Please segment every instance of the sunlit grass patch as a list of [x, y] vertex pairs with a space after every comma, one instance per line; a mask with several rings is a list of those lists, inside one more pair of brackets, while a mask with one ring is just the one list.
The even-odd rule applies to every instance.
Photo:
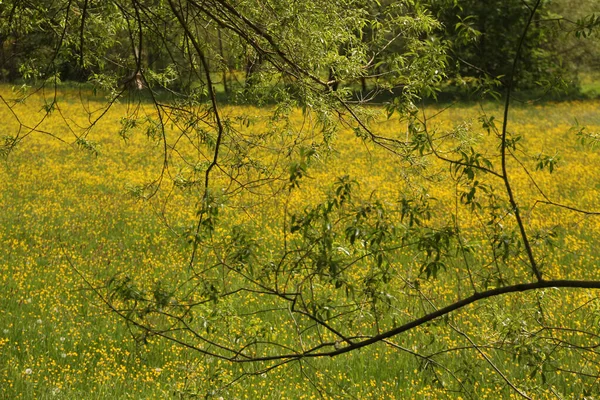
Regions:
[[[383, 343], [338, 358], [306, 361], [253, 375], [254, 367], [234, 364], [205, 356], [152, 335], [135, 339], [129, 325], [105, 307], [92, 288], [103, 289], [110, 277], [135, 282], [132, 290], [170, 290], [193, 287], [188, 280], [191, 247], [184, 234], [194, 224], [200, 199], [202, 175], [184, 161], [193, 148], [184, 146], [167, 171], [162, 171], [162, 141], [136, 128], [123, 137], [121, 116], [128, 113], [128, 104], [116, 104], [83, 141], [76, 139], [87, 118], [76, 95], [65, 95], [60, 114], [54, 113], [38, 127], [64, 140], [35, 132], [22, 141], [2, 163], [0, 171], [0, 285], [0, 393], [7, 398], [149, 398], [186, 397], [243, 398], [400, 398], [419, 397], [443, 398], [453, 378], [412, 353], [442, 353], [436, 360], [457, 370], [469, 370], [469, 387], [479, 398], [514, 395], [477, 352], [468, 349], [445, 353], [443, 349], [465, 346], [465, 339], [441, 322], [430, 323], [396, 338], [403, 349]], [[262, 257], [277, 252], [284, 237], [284, 221], [326, 200], [336, 179], [347, 175], [356, 181], [356, 197], [362, 201], [397, 202], [417, 183], [427, 187], [436, 203], [435, 215], [446, 223], [455, 205], [447, 167], [433, 163], [427, 166], [438, 173], [438, 180], [422, 181], [422, 176], [406, 169], [383, 149], [360, 139], [351, 130], [339, 130], [330, 149], [317, 143], [318, 130], [306, 136], [297, 134], [307, 117], [298, 110], [292, 111], [288, 136], [278, 135], [265, 109], [228, 106], [222, 112], [233, 120], [242, 115], [251, 119], [235, 139], [262, 137], [285, 145], [290, 137], [304, 140], [304, 148], [318, 148], [296, 191], [288, 191], [289, 171], [280, 154], [266, 145], [248, 150], [248, 157], [273, 168], [275, 184], [253, 187], [251, 196], [229, 181], [226, 172], [217, 171], [214, 182], [218, 199], [225, 205], [213, 237], [226, 243], [232, 239], [231, 227], [238, 226], [259, 243]], [[516, 108], [511, 115], [510, 134], [521, 135], [529, 153], [527, 167], [540, 189], [555, 200], [594, 209], [600, 196], [597, 172], [598, 150], [582, 146], [571, 124], [576, 120], [597, 132], [600, 125], [599, 102], [575, 102]], [[541, 260], [544, 273], [553, 278], [600, 278], [596, 270], [600, 225], [598, 218], [555, 210], [541, 203], [531, 208], [539, 195], [528, 174], [511, 161], [516, 195], [528, 206], [527, 225], [543, 234], [560, 224], [569, 230], [558, 234], [553, 253], [542, 243], [534, 249]], [[479, 341], [523, 340], [523, 324], [540, 317], [527, 312], [543, 302], [548, 325], [590, 323], [584, 308], [566, 316], [563, 312], [596, 301], [593, 293], [550, 289], [522, 297], [510, 296], [467, 308], [452, 315], [451, 322]], [[235, 312], [252, 312], [264, 298], [251, 294], [241, 294], [214, 307], [208, 302], [194, 321], [205, 330], [217, 329], [223, 340], [235, 341], [252, 335], [297, 345], [295, 330], [285, 316], [258, 314], [243, 320], [235, 318]], [[517, 385], [551, 399], [552, 392], [538, 390], [537, 375], [530, 370], [535, 358], [525, 340], [522, 355], [487, 351]], [[478, 124], [479, 108], [457, 106], [429, 122], [441, 135], [467, 120], [475, 132], [473, 139], [493, 155], [493, 139]], [[457, 284], [466, 296], [470, 289], [460, 260], [448, 268], [439, 282], [422, 279], [422, 292], [434, 302], [455, 301]], [[567, 358], [551, 384], [566, 393], [577, 394], [594, 383], [567, 372], [575, 361]], [[399, 302], [380, 323], [383, 330], [419, 315], [427, 305]], [[413, 253], [396, 251], [391, 266], [415, 278], [422, 278]], [[40, 96], [14, 107], [20, 118], [33, 124], [41, 117]], [[385, 120], [383, 113], [375, 125], [381, 133], [401, 139], [406, 129], [399, 120]], [[561, 154], [556, 173], [535, 169], [535, 156], [554, 153]], [[352, 326], [358, 332], [376, 329], [368, 308]], [[6, 107], [0, 109], [3, 131], [9, 134], [18, 128]], [[333, 285], [322, 287], [323, 298], [342, 296]], [[530, 271], [515, 261], [513, 276], [528, 276]], [[368, 270], [355, 269], [348, 273], [356, 281], [365, 279]], [[148, 183], [159, 180], [165, 189], [154, 194]], [[464, 219], [465, 228], [476, 227], [480, 222], [475, 217]], [[389, 295], [401, 298], [404, 287], [392, 286]], [[170, 140], [176, 135], [177, 126], [166, 125]], [[499, 108], [488, 103], [487, 112], [497, 113]], [[241, 277], [228, 272], [232, 285]], [[92, 97], [86, 107], [100, 108]], [[140, 113], [153, 117], [151, 106]], [[238, 382], [234, 379], [242, 373], [250, 374]], [[219, 320], [229, 321], [226, 327], [218, 325]]]

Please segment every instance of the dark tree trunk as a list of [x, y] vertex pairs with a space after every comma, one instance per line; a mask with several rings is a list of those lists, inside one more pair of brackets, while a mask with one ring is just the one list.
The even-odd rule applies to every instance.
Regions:
[[254, 55], [256, 56], [251, 56], [247, 58], [246, 73], [246, 77], [245, 86], [249, 86], [252, 83], [254, 74], [257, 72], [260, 67], [262, 63], [262, 56], [260, 55]]
[[131, 90], [142, 90], [145, 86], [142, 75], [140, 71], [137, 71], [120, 80], [120, 84], [124, 89]]
[[226, 57], [225, 57], [222, 38], [221, 29], [218, 29], [218, 39], [220, 56], [225, 63], [225, 68], [223, 68], [222, 74], [222, 78], [224, 90], [225, 94], [229, 94], [230, 91], [227, 79], [228, 79], [227, 72], [229, 68], [229, 63]]
[[335, 92], [338, 89], [339, 83], [335, 75], [334, 69], [330, 67], [329, 70], [329, 76], [328, 81], [330, 84], [330, 89]]

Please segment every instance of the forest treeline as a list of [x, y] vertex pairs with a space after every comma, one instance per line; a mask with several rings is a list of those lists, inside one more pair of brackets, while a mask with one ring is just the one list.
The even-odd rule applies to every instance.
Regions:
[[[52, 79], [65, 81], [92, 82], [101, 86], [162, 87], [172, 90], [189, 89], [205, 80], [201, 60], [196, 60], [190, 35], [194, 36], [204, 48], [210, 71], [226, 93], [235, 88], [247, 88], [273, 78], [272, 66], [265, 67], [265, 51], [238, 36], [225, 15], [219, 21], [218, 9], [211, 9], [210, 2], [205, 5], [206, 18], [195, 18], [190, 32], [184, 32], [169, 8], [169, 2], [164, 0], [138, 0], [131, 2], [82, 0], [62, 1], [45, 0], [37, 1], [6, 0], [0, 3], [0, 81], [11, 82]], [[514, 32], [523, 30], [529, 5], [521, 0], [435, 0], [394, 2], [390, 0], [375, 1], [351, 1], [357, 23], [352, 36], [343, 41], [331, 40], [337, 46], [324, 62], [305, 66], [316, 74], [327, 78], [333, 91], [341, 85], [365, 92], [373, 85], [390, 89], [403, 85], [401, 81], [389, 82], [388, 77], [412, 50], [410, 41], [401, 30], [383, 32], [382, 23], [393, 8], [396, 15], [414, 16], [419, 14], [438, 21], [436, 28], [422, 34], [445, 51], [444, 82], [452, 86], [468, 87], [473, 80], [488, 80], [500, 83], [507, 74], [520, 38]], [[554, 0], [545, 2], [535, 16], [524, 43], [518, 85], [522, 88], [542, 87], [555, 88], [567, 83], [577, 88], [578, 72], [598, 70], [600, 66], [600, 43], [596, 40], [582, 40], [588, 33], [585, 28], [597, 24], [598, 5], [595, 0]], [[300, 2], [298, 10], [270, 12], [260, 9], [246, 11], [256, 29], [278, 38], [296, 34], [298, 42], [317, 41], [327, 42], [334, 29], [325, 29], [321, 37], [313, 35], [302, 36], [303, 28], [293, 13], [310, 13], [310, 7], [327, 7], [327, 2]], [[358, 69], [350, 67], [358, 45], [363, 47], [369, 68]], [[301, 46], [284, 49], [286, 54], [309, 51], [311, 46]], [[322, 22], [329, 25], [338, 16], [331, 14], [332, 20]], [[242, 7], [244, 2], [240, 1], [235, 7]], [[382, 40], [390, 42], [381, 47]]]

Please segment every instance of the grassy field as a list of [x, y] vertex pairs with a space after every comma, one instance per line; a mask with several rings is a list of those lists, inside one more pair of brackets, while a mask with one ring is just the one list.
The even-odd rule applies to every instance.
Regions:
[[[131, 111], [125, 103], [116, 104], [91, 131], [87, 141], [99, 154], [75, 143], [77, 128], [88, 123], [85, 109], [99, 109], [102, 99], [88, 95], [82, 100], [75, 91], [61, 94], [61, 107], [38, 126], [56, 137], [35, 132], [24, 139], [0, 166], [0, 397], [8, 399], [112, 399], [215, 398], [231, 399], [392, 398], [470, 398], [447, 390], [456, 386], [448, 370], [458, 373], [471, 398], [515, 398], [519, 397], [475, 348], [445, 352], [469, 344], [458, 331], [433, 322], [394, 339], [404, 350], [383, 343], [339, 357], [285, 365], [267, 373], [234, 379], [250, 368], [207, 357], [170, 342], [151, 337], [145, 345], [133, 339], [126, 323], [107, 310], [78, 273], [100, 288], [111, 276], [126, 274], [150, 289], [160, 283], [175, 286], [184, 280], [191, 246], [177, 234], [193, 223], [199, 190], [185, 185], [195, 176], [192, 168], [176, 157], [163, 180], [163, 190], [149, 200], [140, 200], [141, 186], [161, 175], [162, 149], [160, 141], [134, 129], [124, 138], [120, 135], [122, 116]], [[488, 348], [485, 355], [516, 385], [536, 398], [576, 398], [600, 395], [597, 362], [558, 353], [548, 375], [534, 374], [536, 356], [527, 353], [528, 339], [518, 332], [534, 329], [536, 316], [529, 313], [534, 304], [543, 303], [548, 325], [589, 328], [597, 332], [600, 309], [595, 291], [548, 290], [522, 295], [512, 295], [466, 308], [452, 315], [453, 324], [479, 342], [510, 340], [523, 340], [523, 355]], [[282, 229], [283, 204], [297, 211], [324, 198], [336, 177], [347, 175], [359, 181], [359, 196], [391, 198], [406, 190], [406, 173], [385, 150], [364, 142], [349, 130], [340, 130], [333, 141], [334, 148], [313, 163], [305, 185], [290, 198], [272, 186], [256, 188], [257, 195], [233, 197], [220, 222], [226, 226], [241, 225], [251, 228], [266, 248], [277, 245]], [[510, 131], [520, 133], [530, 154], [561, 152], [556, 174], [531, 170], [546, 193], [563, 202], [593, 209], [600, 198], [599, 150], [582, 146], [572, 127], [576, 122], [587, 127], [586, 132], [600, 132], [600, 101], [519, 105], [512, 113]], [[547, 274], [554, 278], [599, 279], [598, 264], [600, 240], [600, 219], [552, 209], [535, 210], [526, 217], [531, 226], [542, 229], [560, 224], [564, 226], [556, 252], [544, 256]], [[480, 106], [457, 104], [431, 122], [442, 132], [466, 121], [476, 126]], [[222, 111], [233, 118], [247, 116], [246, 132], [251, 135], [272, 129], [265, 110], [231, 105]], [[260, 315], [245, 320], [240, 332], [269, 326], [271, 337], [285, 343], [291, 329]], [[43, 96], [38, 94], [13, 108], [23, 123], [33, 124], [43, 116]], [[424, 287], [440, 304], [454, 299], [455, 291], [446, 289], [459, 278], [458, 270]], [[513, 165], [516, 192], [523, 202], [533, 202], [536, 193], [526, 175]], [[0, 105], [0, 134], [13, 135], [19, 127], [7, 105]], [[429, 182], [430, 191], [443, 206], [455, 195], [439, 182]], [[386, 119], [375, 109], [378, 131], [389, 133], [404, 129], [398, 121]], [[256, 299], [249, 296], [226, 305], [251, 310]], [[267, 148], [262, 150], [275, 170], [288, 171]], [[291, 112], [292, 129], [307, 122], [300, 110]], [[434, 354], [439, 367], [410, 353]], [[499, 106], [488, 102], [482, 106], [491, 114], [501, 115]], [[397, 314], [421, 312], [409, 304]], [[0, 92], [7, 100], [15, 96], [5, 86]], [[216, 185], [225, 177], [217, 174]]]

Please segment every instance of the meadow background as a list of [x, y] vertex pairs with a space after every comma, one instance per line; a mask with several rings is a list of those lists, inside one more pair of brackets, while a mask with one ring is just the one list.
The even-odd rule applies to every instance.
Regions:
[[[518, 397], [474, 349], [446, 353], [444, 349], [466, 345], [461, 335], [433, 322], [398, 337], [403, 350], [382, 343], [338, 357], [286, 365], [264, 374], [242, 376], [246, 367], [206, 357], [172, 343], [150, 337], [147, 344], [134, 340], [125, 323], [107, 309], [79, 274], [101, 289], [110, 277], [128, 275], [149, 289], [159, 283], [177, 284], [183, 277], [191, 247], [177, 232], [194, 220], [198, 192], [186, 188], [175, 172], [165, 179], [167, 189], [147, 201], [135, 196], [136, 188], [161, 174], [161, 143], [134, 129], [125, 139], [118, 134], [129, 106], [126, 102], [116, 104], [89, 133], [97, 153], [78, 145], [63, 118], [82, 126], [87, 122], [83, 109], [100, 109], [104, 98], [74, 89], [59, 91], [61, 109], [44, 120], [38, 128], [56, 135], [30, 134], [0, 165], [0, 397], [8, 399], [106, 399], [221, 398], [226, 399], [399, 398], [449, 398], [455, 395], [446, 389], [452, 377], [442, 369], [409, 352], [439, 348], [435, 361], [470, 378], [463, 382], [475, 398], [514, 398]], [[534, 172], [538, 184], [555, 199], [593, 209], [600, 198], [599, 149], [582, 145], [572, 125], [586, 126], [587, 132], [600, 132], [600, 100], [518, 104], [511, 114], [510, 131], [521, 133], [530, 152], [561, 153], [557, 173]], [[334, 151], [312, 164], [306, 189], [295, 191], [290, 203], [298, 209], [324, 198], [334, 179], [347, 174], [358, 181], [360, 195], [393, 196], [403, 191], [402, 171], [387, 152], [360, 139], [351, 130], [341, 129], [334, 138]], [[594, 291], [545, 290], [523, 295], [510, 295], [466, 308], [451, 317], [475, 339], [487, 340], [490, 331], [506, 332], [536, 317], [523, 312], [533, 303], [542, 302], [548, 319], [557, 325], [599, 324], [600, 310]], [[600, 244], [600, 219], [546, 208], [531, 216], [532, 225], [541, 227], [561, 224], [568, 227], [554, 253], [548, 255], [551, 277], [600, 279], [597, 267]], [[567, 358], [541, 384], [532, 359], [489, 349], [489, 356], [516, 385], [540, 398], [556, 398], [556, 392], [580, 399], [586, 393], [598, 396], [598, 364]], [[247, 224], [265, 244], [281, 236], [284, 195], [275, 191], [252, 206], [242, 196], [223, 218], [223, 225]], [[437, 129], [449, 129], [465, 121], [476, 124], [482, 106], [489, 114], [500, 115], [500, 106], [491, 103], [458, 103], [435, 119]], [[246, 128], [251, 131], [267, 130], [268, 110], [232, 105], [222, 108], [225, 115], [244, 115], [253, 121]], [[41, 119], [45, 96], [40, 92], [13, 109], [24, 123]], [[378, 130], [389, 134], [402, 129], [398, 120], [386, 120], [384, 110], [373, 107]], [[531, 183], [517, 167], [513, 172], [517, 193], [525, 199], [532, 193]], [[0, 130], [8, 133], [18, 128], [6, 104], [0, 107]], [[454, 282], [451, 272], [430, 287], [439, 301], [455, 293], [444, 293], [445, 279]], [[273, 324], [270, 335], [285, 343], [290, 328]], [[291, 123], [301, 125], [306, 117], [299, 109], [291, 113]], [[439, 200], [452, 199], [455, 193], [449, 193], [430, 185]], [[0, 87], [4, 99], [16, 97], [9, 87]], [[426, 108], [433, 115], [445, 106], [433, 105]], [[589, 376], [568, 372], [571, 368], [586, 372]]]

